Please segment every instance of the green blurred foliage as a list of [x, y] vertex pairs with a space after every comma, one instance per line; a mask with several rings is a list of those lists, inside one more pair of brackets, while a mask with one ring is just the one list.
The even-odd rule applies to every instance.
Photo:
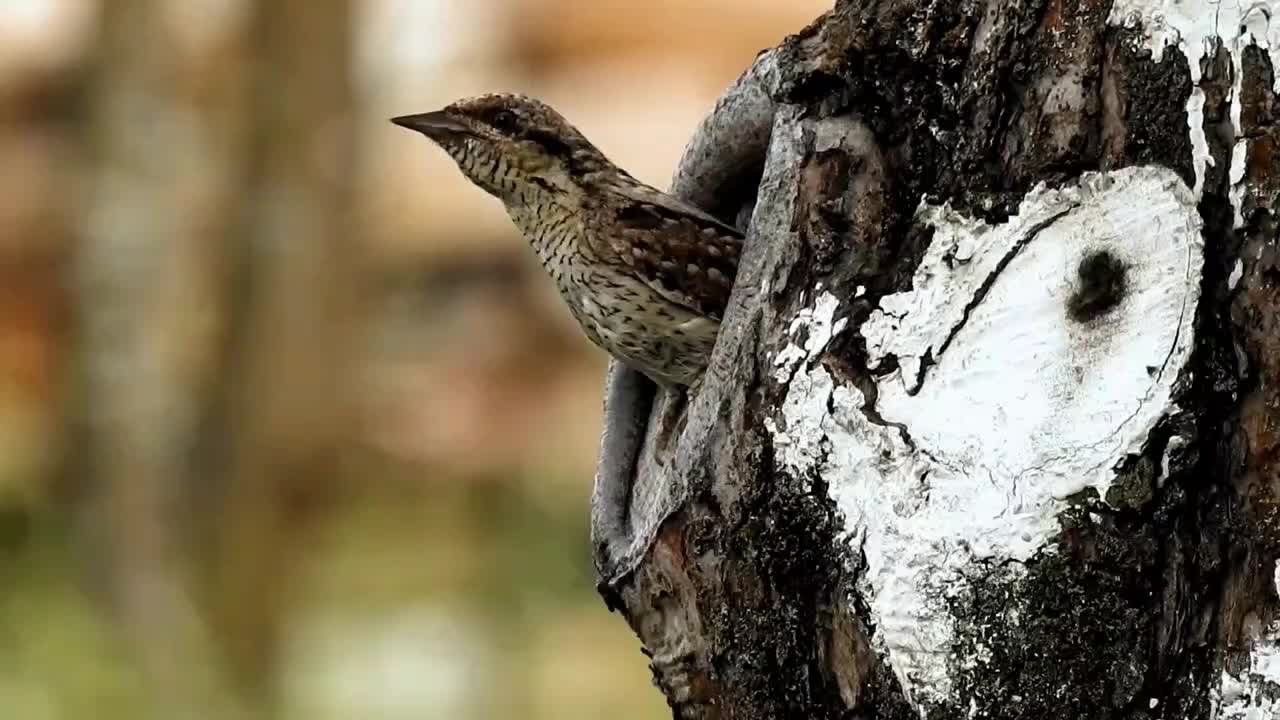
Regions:
[[[340, 511], [312, 531], [282, 653], [280, 720], [396, 720], [599, 717], [607, 713], [618, 720], [662, 717], [666, 712], [661, 696], [649, 686], [645, 659], [625, 623], [610, 615], [596, 596], [588, 557], [585, 493], [551, 506], [530, 487], [547, 479], [521, 478], [490, 482], [413, 484], [402, 482], [368, 482], [376, 490], [352, 491]], [[0, 605], [0, 704], [6, 717], [40, 720], [124, 719], [145, 716], [145, 688], [131, 665], [129, 648], [86, 586], [72, 534], [57, 516], [10, 513], [0, 523], [3, 539]]]

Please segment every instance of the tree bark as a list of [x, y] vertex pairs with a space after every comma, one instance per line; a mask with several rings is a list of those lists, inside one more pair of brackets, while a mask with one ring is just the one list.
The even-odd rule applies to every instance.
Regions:
[[[593, 504], [593, 532], [602, 593], [638, 634], [676, 718], [1280, 718], [1280, 627], [1276, 581], [1280, 539], [1280, 246], [1274, 209], [1278, 200], [1274, 7], [1136, 0], [871, 0], [845, 3], [756, 61], [694, 135], [672, 190], [728, 219], [750, 219], [747, 248], [706, 381], [674, 428], [660, 428], [663, 408], [654, 408], [626, 487], [602, 464]], [[648, 411], [648, 398], [625, 369], [614, 365], [606, 401], [610, 417]], [[604, 447], [615, 451], [631, 437], [611, 423]]]

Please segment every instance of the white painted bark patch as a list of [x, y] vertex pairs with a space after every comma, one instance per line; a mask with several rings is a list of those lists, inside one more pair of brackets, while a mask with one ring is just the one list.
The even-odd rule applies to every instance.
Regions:
[[[1270, 627], [1255, 641], [1250, 649], [1248, 666], [1237, 673], [1223, 671], [1214, 716], [1220, 720], [1273, 720], [1280, 717], [1280, 697], [1276, 694], [1280, 685], [1280, 621]], [[1273, 582], [1280, 593], [1280, 562], [1273, 571]]]
[[[962, 571], [980, 559], [1021, 561], [1049, 551], [1068, 497], [1092, 487], [1104, 498], [1119, 460], [1139, 450], [1157, 421], [1171, 411], [1171, 388], [1193, 347], [1193, 320], [1203, 259], [1201, 224], [1190, 189], [1168, 168], [1128, 168], [1114, 173], [1084, 175], [1076, 185], [1056, 191], [1038, 187], [1027, 196], [1015, 217], [999, 226], [965, 218], [947, 208], [922, 207], [916, 220], [934, 226], [934, 237], [908, 291], [880, 298], [879, 309], [860, 327], [874, 365], [897, 357], [898, 369], [878, 379], [874, 409], [859, 390], [841, 385], [816, 359], [841, 326], [834, 297], [825, 292], [791, 330], [809, 325], [808, 342], [779, 353], [777, 379], [790, 378], [784, 403], [770, 425], [781, 466], [794, 474], [821, 473], [846, 520], [846, 539], [865, 560], [858, 590], [873, 612], [874, 645], [888, 660], [913, 702], [952, 700], [949, 667], [954, 630], [944, 599], [960, 585]], [[1077, 271], [1084, 256], [1106, 250], [1127, 266], [1127, 292], [1119, 305], [1087, 323], [1070, 319], [1066, 306], [1078, 283]]]
[[[1203, 109], [1205, 97], [1199, 86], [1201, 75], [1201, 60], [1212, 53], [1217, 42], [1229, 51], [1235, 74], [1231, 110], [1236, 137], [1241, 137], [1241, 63], [1244, 47], [1256, 45], [1268, 51], [1273, 69], [1280, 69], [1280, 0], [1115, 0], [1109, 18], [1110, 24], [1142, 28], [1155, 60], [1160, 61], [1167, 46], [1177, 46], [1188, 59], [1193, 88], [1186, 105], [1196, 181], [1194, 191], [1199, 198], [1203, 187], [1205, 166], [1213, 164], [1203, 127]], [[1237, 227], [1240, 223], [1240, 192], [1232, 192], [1232, 202], [1236, 209]], [[1236, 186], [1243, 180], [1243, 160], [1238, 177], [1233, 166], [1231, 181]], [[1233, 157], [1244, 158], [1245, 142], [1241, 141], [1234, 150]], [[1280, 93], [1280, 71], [1275, 74], [1275, 90]]]

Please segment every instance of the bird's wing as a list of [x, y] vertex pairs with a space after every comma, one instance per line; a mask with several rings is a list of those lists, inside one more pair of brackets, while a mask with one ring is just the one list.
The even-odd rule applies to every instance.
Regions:
[[736, 274], [743, 241], [741, 233], [692, 205], [672, 196], [638, 183], [618, 188], [614, 232], [607, 233], [610, 248], [622, 263], [631, 268], [640, 279], [665, 298], [705, 316], [719, 320], [723, 315]]

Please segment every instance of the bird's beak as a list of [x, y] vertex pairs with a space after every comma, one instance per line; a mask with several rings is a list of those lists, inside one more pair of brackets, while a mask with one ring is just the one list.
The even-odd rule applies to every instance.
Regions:
[[391, 122], [402, 127], [419, 132], [434, 140], [440, 140], [461, 134], [466, 134], [470, 132], [468, 126], [461, 122], [445, 111], [436, 111], [420, 114], [408, 115], [392, 118]]

